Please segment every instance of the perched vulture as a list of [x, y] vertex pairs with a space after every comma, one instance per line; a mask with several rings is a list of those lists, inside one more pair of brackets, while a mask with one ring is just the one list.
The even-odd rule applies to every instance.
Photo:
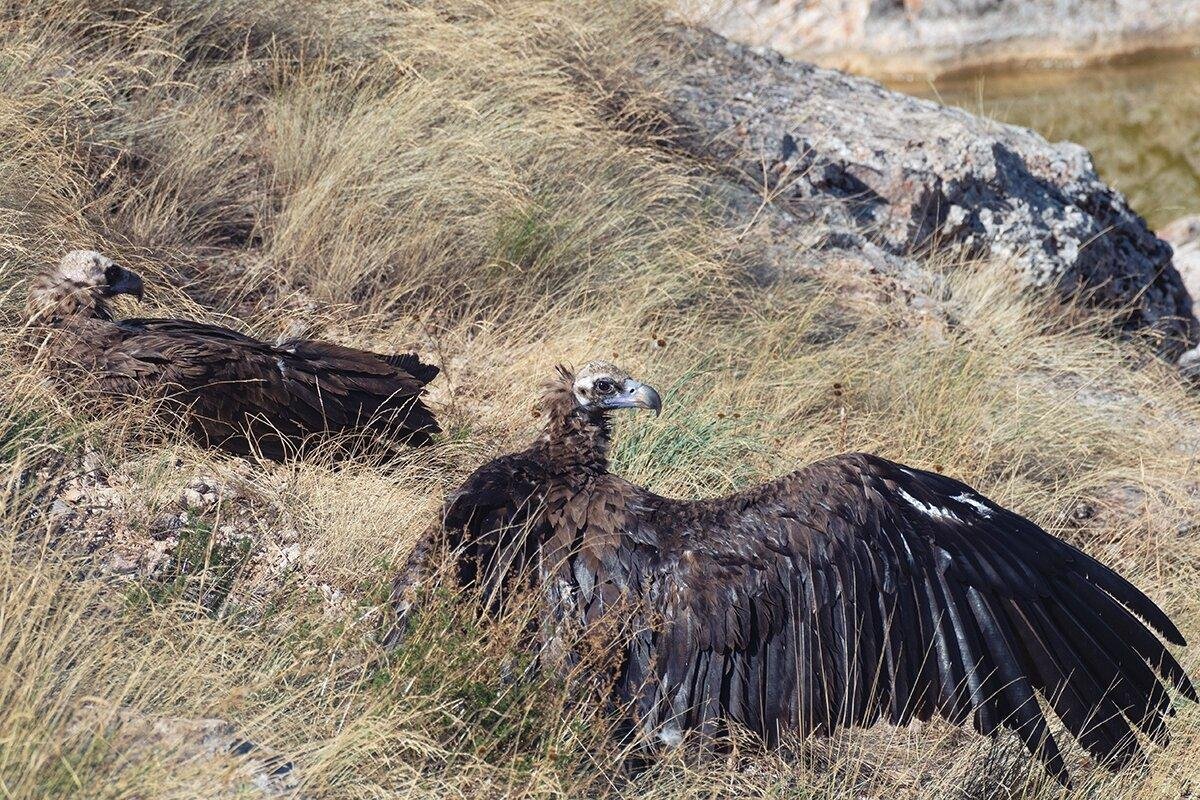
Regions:
[[611, 410], [633, 408], [660, 410], [659, 393], [611, 365], [593, 362], [574, 374], [562, 368], [543, 399], [546, 432], [526, 450], [498, 458], [475, 471], [445, 502], [442, 518], [419, 542], [392, 591], [399, 619], [386, 644], [401, 642], [417, 586], [432, 573], [432, 554], [443, 547], [455, 555], [453, 575], [494, 609], [517, 584], [539, 588], [546, 601], [541, 632], [544, 657], [568, 667], [579, 657], [571, 644], [592, 632], [619, 648], [614, 690], [628, 729], [651, 743], [676, 744], [687, 729], [716, 734], [733, 721], [774, 744], [784, 730], [826, 735], [841, 727], [939, 717], [990, 735], [1009, 728], [1058, 781], [1069, 781], [1058, 746], [1050, 733], [1039, 695], [1092, 755], [1113, 769], [1143, 756], [1136, 732], [1165, 744], [1174, 688], [1193, 701], [1197, 694], [1182, 668], [1148, 627], [1172, 643], [1185, 644], [1179, 630], [1151, 600], [1112, 570], [956, 480], [865, 454], [845, 454], [820, 461], [774, 481], [721, 499], [690, 501], [661, 497], [608, 472]]
[[425, 445], [439, 429], [432, 412], [420, 401], [424, 386], [438, 374], [438, 368], [421, 363], [414, 354], [384, 356], [320, 341], [297, 339], [274, 346], [226, 328], [179, 319], [113, 319], [106, 300], [122, 293], [142, 297], [143, 283], [139, 276], [92, 251], [75, 251], [66, 255], [56, 267], [33, 279], [27, 304], [34, 330], [47, 329], [45, 340], [52, 362], [67, 379], [81, 380], [105, 399], [148, 398], [161, 399], [165, 409], [182, 414], [200, 443], [243, 455], [257, 453], [279, 461], [328, 434], [358, 433], [365, 445], [401, 442]]

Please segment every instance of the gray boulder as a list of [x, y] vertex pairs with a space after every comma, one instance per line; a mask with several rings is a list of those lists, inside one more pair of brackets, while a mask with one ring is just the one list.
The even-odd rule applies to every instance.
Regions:
[[948, 250], [1007, 260], [1029, 287], [1051, 287], [1062, 295], [1119, 311], [1119, 324], [1126, 329], [1147, 329], [1157, 334], [1164, 355], [1174, 358], [1197, 341], [1191, 300], [1172, 262], [1172, 248], [1154, 235], [1121, 195], [1098, 178], [1087, 150], [1070, 143], [1051, 144], [1036, 133], [888, 90], [874, 82], [751, 49], [706, 32], [684, 29], [667, 93], [683, 147], [823, 232], [826, 243], [847, 248], [879, 247], [896, 263], [913, 263], [915, 257]]

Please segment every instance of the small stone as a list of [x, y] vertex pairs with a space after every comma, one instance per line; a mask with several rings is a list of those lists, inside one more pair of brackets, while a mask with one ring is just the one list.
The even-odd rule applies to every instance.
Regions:
[[84, 504], [86, 496], [83, 490], [79, 487], [75, 487], [67, 490], [61, 495], [59, 499], [66, 504], [75, 507]]
[[157, 518], [151, 527], [151, 537], [157, 541], [162, 541], [171, 537], [175, 534], [182, 525], [180, 515], [172, 514], [163, 514]]
[[1096, 515], [1096, 510], [1095, 506], [1087, 502], [1078, 502], [1071, 511], [1071, 517], [1076, 521], [1085, 521], [1092, 518]]
[[208, 504], [203, 494], [195, 489], [190, 487], [183, 490], [181, 494], [181, 502], [186, 508], [193, 509], [200, 509], [205, 508]]
[[1184, 376], [1195, 379], [1200, 379], [1200, 348], [1194, 348], [1185, 352], [1180, 358], [1178, 362], [1178, 367]]
[[81, 460], [81, 464], [85, 472], [89, 474], [96, 475], [100, 474], [102, 470], [102, 462], [100, 454], [96, 451], [90, 450], [83, 455]]
[[110, 571], [119, 575], [128, 575], [137, 572], [138, 566], [137, 560], [131, 557], [121, 554], [114, 554], [110, 562], [109, 567]]
[[282, 564], [285, 568], [299, 561], [301, 556], [301, 549], [299, 544], [291, 544], [281, 548], [281, 556]]

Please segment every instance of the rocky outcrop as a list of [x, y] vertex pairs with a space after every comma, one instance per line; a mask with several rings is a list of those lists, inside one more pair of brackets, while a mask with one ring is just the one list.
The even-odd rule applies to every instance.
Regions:
[[246, 738], [233, 723], [219, 719], [178, 717], [147, 714], [130, 707], [116, 707], [90, 700], [77, 709], [68, 731], [68, 739], [95, 752], [108, 751], [119, 753], [125, 768], [131, 771], [149, 771], [164, 765], [170, 770], [176, 797], [208, 797], [212, 800], [247, 800], [306, 796], [297, 793], [299, 783], [292, 762]]
[[1188, 293], [1171, 262], [1171, 247], [1156, 237], [1120, 194], [1098, 179], [1087, 150], [1069, 143], [1051, 144], [1032, 131], [998, 123], [888, 90], [874, 82], [757, 51], [702, 31], [686, 30], [667, 94], [685, 150], [725, 171], [753, 193], [819, 233], [820, 247], [868, 253], [879, 250], [876, 267], [898, 273], [914, 269], [921, 256], [949, 250], [1007, 261], [1028, 287], [1051, 287], [1063, 296], [1117, 310], [1122, 327], [1155, 331], [1165, 355], [1175, 357], [1196, 341], [1197, 327]]
[[137, 581], [161, 598], [185, 599], [215, 617], [233, 616], [244, 622], [258, 619], [274, 598], [302, 587], [323, 599], [324, 610], [332, 617], [349, 614], [353, 604], [315, 564], [315, 554], [291, 517], [263, 491], [286, 492], [287, 475], [238, 460], [229, 461], [220, 480], [212, 474], [188, 475], [182, 462], [174, 463], [172, 477], [163, 481], [176, 484], [176, 500], [161, 505], [129, 491], [130, 477], [107, 472], [97, 454], [89, 449], [77, 460], [63, 461], [58, 479], [47, 490], [48, 520], [55, 545], [92, 557], [97, 573], [119, 581]]
[[830, 66], [883, 77], [932, 78], [949, 73], [1036, 63], [1077, 64], [1152, 51], [1189, 49], [1200, 45], [1200, 3], [1188, 0], [1018, 0], [740, 0], [723, 9], [713, 22], [720, 31], [743, 42], [769, 45], [786, 53]]

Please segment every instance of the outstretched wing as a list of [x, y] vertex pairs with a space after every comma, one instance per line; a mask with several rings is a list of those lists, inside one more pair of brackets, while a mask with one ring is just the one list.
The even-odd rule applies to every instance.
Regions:
[[453, 579], [458, 587], [478, 589], [488, 611], [499, 612], [508, 593], [534, 584], [541, 543], [545, 537], [546, 523], [542, 512], [548, 479], [544, 460], [535, 452], [529, 451], [500, 457], [476, 469], [461, 486], [446, 498], [440, 519], [426, 530], [410, 553], [405, 566], [393, 582], [390, 602], [396, 617], [389, 632], [383, 637], [384, 646], [393, 647], [403, 641], [415, 592], [436, 570], [438, 553], [445, 549], [454, 559]]
[[661, 616], [650, 640], [631, 647], [621, 689], [644, 732], [671, 741], [683, 730], [734, 720], [773, 740], [783, 728], [819, 733], [885, 719], [898, 724], [938, 715], [990, 735], [1003, 726], [1015, 731], [1052, 774], [1066, 781], [1065, 767], [1036, 696], [1044, 697], [1069, 730], [1095, 756], [1115, 768], [1142, 754], [1134, 729], [1165, 742], [1164, 718], [1173, 713], [1165, 681], [1194, 700], [1197, 694], [1178, 663], [1138, 617], [1173, 643], [1184, 644], [1181, 634], [1161, 610], [1142, 593], [1105, 566], [954, 480], [864, 455], [846, 455], [820, 462], [778, 481], [725, 500], [687, 503], [644, 495], [625, 536], [657, 541], [653, 577], [639, 586], [644, 604]]
[[460, 488], [448, 496], [444, 504], [442, 525], [447, 547], [455, 556], [459, 586], [479, 588], [490, 610], [499, 610], [507, 593], [521, 586], [528, 586], [536, 577], [534, 569], [547, 526], [542, 513], [548, 480], [545, 463], [537, 453], [523, 452], [498, 458], [484, 465], [471, 474]]
[[[137, 319], [116, 323], [123, 336], [106, 350], [100, 381], [120, 388], [134, 380], [142, 386], [155, 385], [186, 405], [195, 430], [210, 444], [245, 453], [254, 450], [279, 459], [312, 434], [366, 430], [399, 438], [414, 444], [425, 444], [438, 429], [435, 418], [419, 399], [424, 385], [437, 369], [420, 364], [413, 356], [385, 357], [324, 342], [297, 340], [275, 347], [221, 327], [181, 320]], [[418, 378], [402, 366], [411, 360], [422, 368]]]

